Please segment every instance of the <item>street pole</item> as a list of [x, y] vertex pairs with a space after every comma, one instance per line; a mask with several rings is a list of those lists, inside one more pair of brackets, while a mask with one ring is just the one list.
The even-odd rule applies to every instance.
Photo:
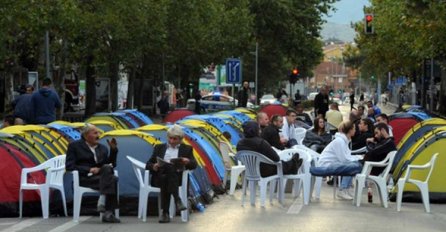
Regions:
[[50, 73], [50, 62], [49, 45], [49, 33], [48, 29], [45, 33], [45, 53], [46, 69], [46, 77], [52, 79]]
[[430, 72], [431, 76], [430, 83], [430, 99], [429, 108], [432, 113], [434, 110], [434, 105], [433, 107], [434, 101], [434, 87], [435, 89], [434, 82], [434, 60], [435, 59], [431, 58], [431, 68]]
[[258, 104], [258, 42], [256, 42], [255, 59], [255, 90], [256, 104]]

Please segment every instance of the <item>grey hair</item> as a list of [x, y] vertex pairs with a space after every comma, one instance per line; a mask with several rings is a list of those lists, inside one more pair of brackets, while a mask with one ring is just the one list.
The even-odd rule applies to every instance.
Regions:
[[82, 136], [82, 137], [86, 138], [84, 137], [87, 133], [88, 135], [88, 132], [94, 128], [96, 128], [96, 126], [90, 123], [85, 123], [85, 125], [80, 128], [80, 132]]
[[184, 137], [184, 133], [180, 125], [174, 124], [176, 125], [174, 125], [168, 129], [167, 134], [167, 136], [172, 137], [178, 137], [182, 138]]

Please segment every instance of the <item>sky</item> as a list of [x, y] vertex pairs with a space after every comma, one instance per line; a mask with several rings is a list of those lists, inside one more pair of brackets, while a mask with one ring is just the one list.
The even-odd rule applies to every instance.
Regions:
[[364, 17], [363, 8], [364, 5], [370, 5], [369, 1], [367, 0], [339, 0], [341, 1], [335, 3], [334, 5], [337, 10], [335, 11], [337, 12], [330, 12], [328, 17], [324, 15], [324, 19], [328, 21], [328, 22], [332, 22], [342, 24], [350, 24], [350, 22], [354, 22], [359, 21]]

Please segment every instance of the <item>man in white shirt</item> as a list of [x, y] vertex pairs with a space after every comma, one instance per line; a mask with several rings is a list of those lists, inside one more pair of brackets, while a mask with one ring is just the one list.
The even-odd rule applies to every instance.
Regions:
[[287, 110], [286, 115], [283, 119], [283, 125], [280, 132], [281, 140], [284, 141], [286, 147], [290, 148], [291, 147], [298, 144], [297, 143], [295, 131], [296, 128], [295, 125], [297, 115], [295, 110]]

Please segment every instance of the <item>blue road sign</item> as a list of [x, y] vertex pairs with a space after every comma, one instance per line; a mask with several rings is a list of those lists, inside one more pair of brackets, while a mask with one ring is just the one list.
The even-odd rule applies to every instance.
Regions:
[[241, 63], [240, 59], [236, 59], [232, 58], [226, 60], [226, 77], [227, 75], [226, 83], [234, 84], [241, 83], [241, 79], [242, 71], [241, 73], [242, 68], [241, 67]]

